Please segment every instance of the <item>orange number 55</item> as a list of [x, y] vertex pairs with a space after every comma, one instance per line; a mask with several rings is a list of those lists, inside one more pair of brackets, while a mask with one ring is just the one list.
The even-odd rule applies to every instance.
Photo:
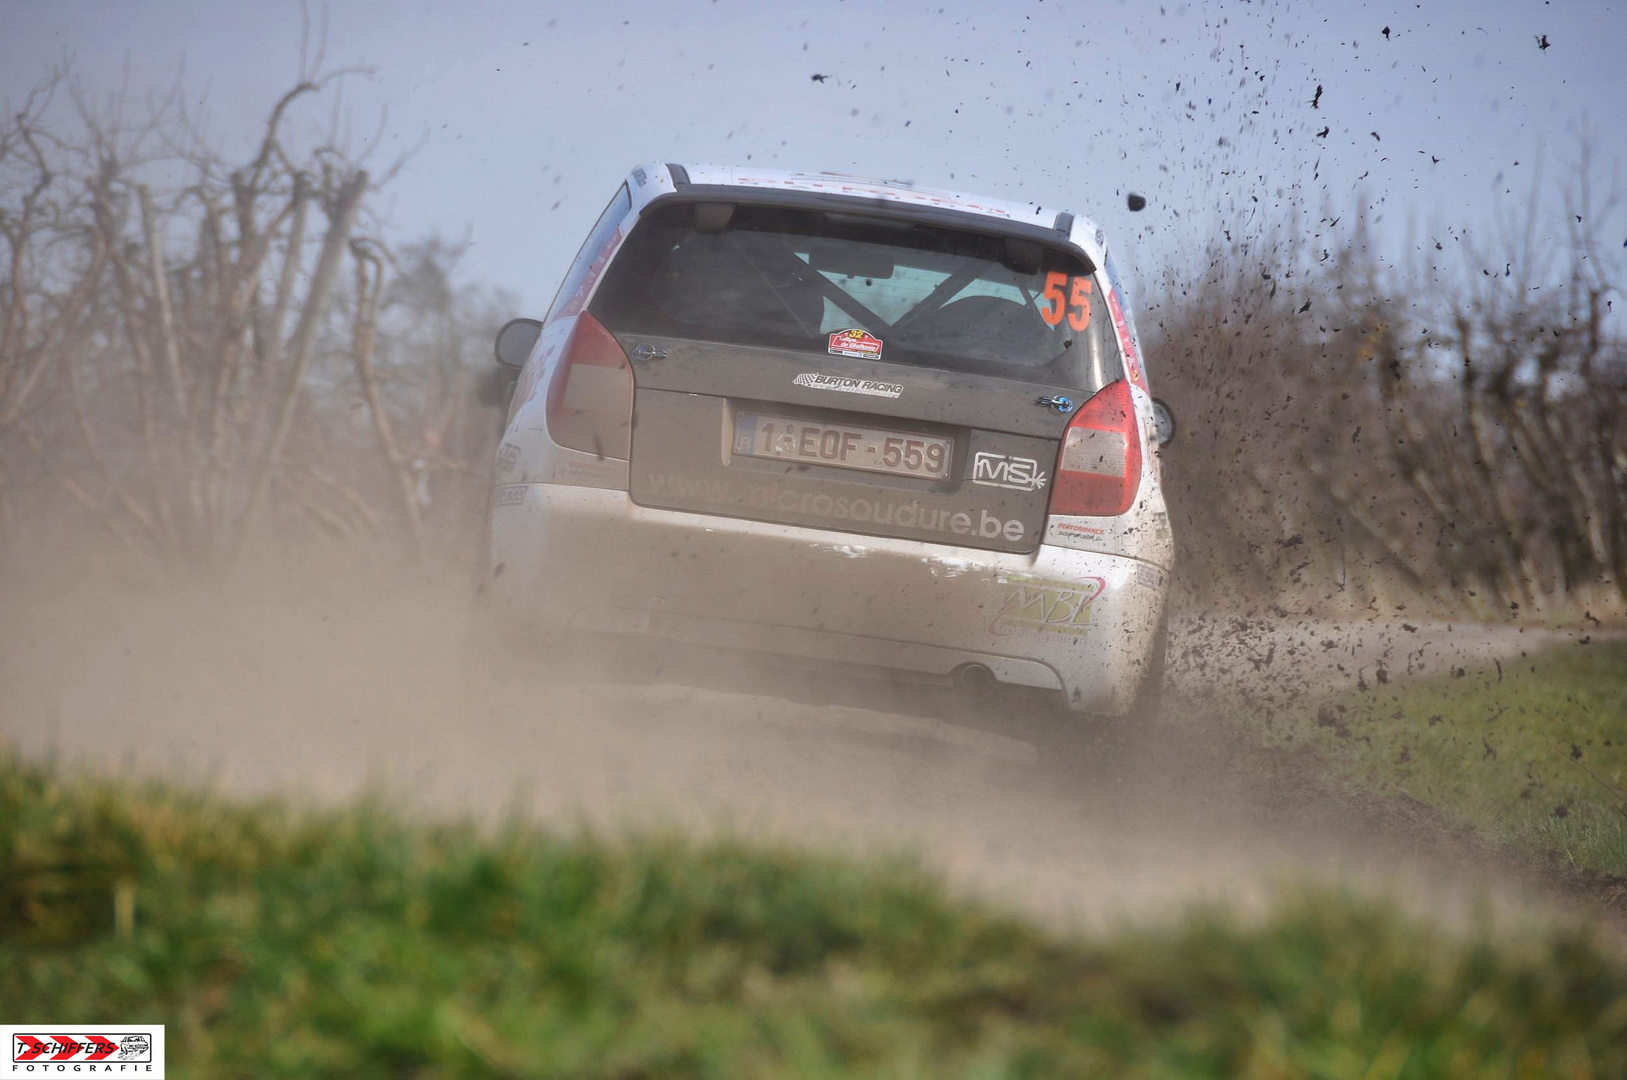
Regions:
[[1068, 275], [1058, 270], [1047, 274], [1043, 291], [1043, 295], [1049, 304], [1040, 308], [1040, 313], [1047, 325], [1054, 326], [1059, 324], [1066, 312], [1069, 326], [1076, 332], [1083, 332], [1088, 326], [1091, 318], [1090, 297], [1093, 290], [1093, 283], [1090, 278], [1082, 276], [1071, 277], [1071, 286], [1065, 294], [1064, 289], [1070, 282]]

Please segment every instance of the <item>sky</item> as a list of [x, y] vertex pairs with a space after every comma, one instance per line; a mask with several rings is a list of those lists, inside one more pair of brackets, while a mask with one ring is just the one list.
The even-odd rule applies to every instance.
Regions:
[[[1033, 201], [1091, 217], [1104, 225], [1134, 288], [1186, 273], [1218, 224], [1246, 234], [1301, 210], [1313, 219], [1364, 215], [1394, 258], [1434, 234], [1488, 231], [1502, 211], [1522, 207], [1538, 171], [1554, 207], [1585, 131], [1602, 181], [1627, 157], [1627, 1], [1518, 0], [1394, 3], [1152, 3], [1039, 0], [702, 0], [497, 3], [337, 0], [311, 9], [314, 32], [326, 16], [327, 67], [370, 67], [345, 79], [337, 106], [357, 149], [376, 145], [379, 166], [416, 146], [403, 170], [375, 199], [367, 227], [398, 243], [431, 232], [471, 239], [464, 275], [514, 291], [525, 314], [541, 314], [590, 224], [633, 164], [653, 160], [832, 170]], [[15, 106], [50, 66], [68, 57], [88, 88], [111, 91], [127, 80], [137, 94], [181, 80], [221, 149], [245, 157], [299, 66], [300, 5], [283, 0], [0, 0], [0, 97]], [[314, 136], [336, 106], [333, 92], [294, 116], [295, 131]], [[1140, 214], [1127, 210], [1129, 192], [1149, 200]]]

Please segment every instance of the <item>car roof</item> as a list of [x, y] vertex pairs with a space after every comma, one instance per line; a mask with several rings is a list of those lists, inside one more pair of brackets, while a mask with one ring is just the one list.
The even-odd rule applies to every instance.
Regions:
[[1088, 218], [1039, 205], [921, 186], [907, 181], [873, 179], [832, 172], [804, 172], [740, 166], [667, 164], [642, 166], [631, 174], [643, 188], [646, 175], [666, 173], [662, 187], [672, 191], [680, 177], [688, 184], [763, 188], [888, 201], [936, 208], [1065, 230], [1069, 241], [1080, 248], [1099, 266], [1105, 263], [1107, 245], [1103, 230]]

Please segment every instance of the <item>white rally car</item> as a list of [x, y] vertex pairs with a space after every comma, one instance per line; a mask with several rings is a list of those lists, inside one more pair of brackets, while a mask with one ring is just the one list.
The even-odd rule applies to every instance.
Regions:
[[489, 592], [510, 633], [591, 631], [642, 635], [899, 672], [976, 687], [997, 681], [1053, 689], [1071, 709], [1119, 716], [1137, 710], [1161, 681], [1166, 601], [1174, 550], [1161, 485], [1159, 450], [1174, 422], [1151, 396], [1132, 318], [1101, 229], [1082, 217], [1028, 205], [829, 174], [652, 164], [634, 169], [591, 230], [543, 320], [515, 319], [498, 334], [497, 359], [519, 370], [497, 463], [490, 515]]

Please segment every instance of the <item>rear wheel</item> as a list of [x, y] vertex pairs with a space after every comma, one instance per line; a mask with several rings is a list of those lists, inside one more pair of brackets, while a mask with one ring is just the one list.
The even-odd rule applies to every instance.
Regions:
[[1100, 778], [1105, 770], [1111, 774], [1115, 762], [1136, 736], [1138, 730], [1157, 717], [1163, 697], [1167, 640], [1167, 614], [1161, 618], [1144, 662], [1143, 674], [1133, 702], [1125, 712], [1118, 714], [1075, 711], [1060, 694], [1054, 700], [1054, 707], [1037, 721], [1035, 745], [1041, 756], [1041, 764], [1074, 779], [1087, 775]]
[[516, 672], [538, 673], [562, 666], [561, 659], [563, 636], [558, 630], [543, 623], [522, 607], [517, 610], [513, 598], [503, 594], [505, 565], [491, 561], [491, 527], [489, 510], [482, 531], [482, 541], [475, 560], [477, 570], [473, 577], [473, 602], [476, 626], [488, 655], [501, 668]]
[[492, 584], [492, 568], [490, 555], [491, 541], [491, 488], [488, 484], [486, 501], [482, 508], [482, 521], [479, 532], [478, 546], [474, 553], [472, 577], [471, 581], [472, 593], [477, 603], [483, 606], [489, 604]]
[[1125, 718], [1135, 722], [1149, 720], [1157, 716], [1163, 700], [1166, 677], [1166, 660], [1168, 633], [1168, 612], [1166, 608], [1155, 631], [1153, 643], [1144, 662], [1144, 672], [1134, 703]]

